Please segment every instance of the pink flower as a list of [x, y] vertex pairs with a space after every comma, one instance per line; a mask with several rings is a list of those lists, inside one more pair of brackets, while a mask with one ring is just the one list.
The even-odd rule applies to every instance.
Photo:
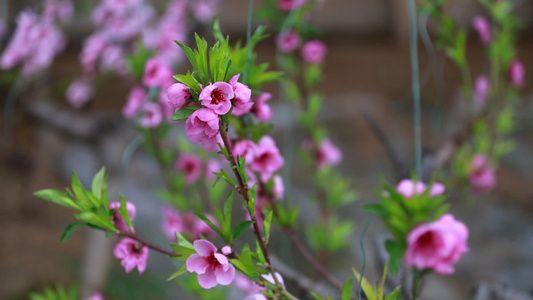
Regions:
[[276, 174], [273, 178], [273, 183], [274, 183], [272, 191], [274, 195], [274, 197], [278, 200], [282, 199], [284, 194], [284, 185], [281, 176], [277, 175]]
[[189, 91], [189, 87], [183, 84], [179, 83], [174, 83], [167, 89], [168, 103], [176, 110], [178, 110], [182, 108], [186, 105], [189, 100], [191, 95]]
[[140, 123], [143, 128], [154, 128], [158, 126], [162, 122], [163, 118], [163, 116], [160, 105], [150, 102], [146, 102], [143, 106], [141, 110], [142, 114], [141, 118]]
[[473, 98], [475, 103], [482, 106], [485, 105], [487, 98], [488, 91], [489, 91], [491, 87], [489, 79], [487, 77], [481, 76], [476, 79], [475, 83], [475, 87], [474, 96]]
[[228, 285], [232, 282], [235, 276], [235, 269], [224, 254], [217, 253], [217, 249], [211, 242], [204, 240], [196, 240], [194, 243], [194, 247], [197, 253], [198, 254], [193, 254], [186, 260], [186, 267], [189, 272], [194, 272], [198, 274], [198, 281], [201, 287], [205, 289], [209, 289], [216, 286], [217, 284]]
[[96, 67], [96, 63], [108, 45], [108, 41], [103, 35], [99, 34], [94, 34], [84, 40], [82, 50], [80, 54], [80, 60], [84, 73], [93, 73]]
[[195, 155], [191, 153], [187, 153], [180, 156], [176, 163], [176, 169], [185, 172], [185, 181], [187, 184], [191, 184], [197, 181], [201, 173], [202, 163], [200, 159]]
[[151, 58], [147, 60], [145, 66], [143, 80], [143, 84], [148, 87], [159, 87], [165, 89], [171, 84], [173, 71], [169, 67], [166, 62], [159, 58]]
[[221, 250], [222, 253], [227, 256], [228, 254], [229, 256], [232, 252], [232, 250], [230, 246], [226, 245], [227, 246], [224, 246]]
[[145, 271], [148, 257], [149, 253], [148, 247], [144, 246], [132, 239], [124, 238], [115, 246], [113, 252], [115, 257], [122, 260], [121, 264], [125, 269], [126, 273], [128, 273], [136, 267], [137, 267], [139, 274], [141, 274]]
[[236, 142], [233, 148], [233, 153], [236, 159], [240, 156], [243, 156], [244, 159], [246, 164], [250, 164], [252, 161], [255, 154], [256, 148], [256, 144], [252, 141], [248, 140], [244, 140], [242, 141]]
[[467, 227], [461, 222], [455, 220], [453, 216], [449, 214], [445, 214], [436, 221], [420, 225], [414, 228], [409, 234], [407, 238], [407, 250], [404, 257], [406, 265], [414, 267], [420, 270], [427, 269], [431, 269], [440, 274], [451, 274], [455, 271], [453, 265], [459, 260], [462, 255], [468, 252], [467, 242], [469, 233]]
[[490, 192], [496, 185], [496, 174], [494, 170], [490, 165], [488, 161], [488, 157], [482, 154], [477, 154], [474, 158], [471, 164], [469, 179], [471, 185], [475, 194]]
[[269, 136], [263, 136], [259, 142], [255, 150], [250, 166], [251, 171], [260, 173], [262, 182], [267, 182], [272, 177], [273, 173], [279, 170], [284, 164], [284, 160], [279, 151], [276, 145], [274, 140]]
[[231, 101], [235, 95], [233, 89], [231, 85], [225, 82], [216, 82], [207, 86], [202, 90], [199, 96], [199, 99], [204, 106], [212, 110], [217, 114], [221, 115], [225, 114], [230, 110], [232, 105]]
[[305, 0], [278, 0], [278, 5], [279, 9], [284, 11], [288, 11], [299, 8], [300, 7], [306, 4], [307, 1]]
[[72, 19], [74, 10], [73, 8], [73, 4], [71, 0], [46, 0], [45, 5], [43, 16], [53, 21], [57, 19], [62, 23], [67, 23]]
[[142, 87], [138, 86], [134, 86], [128, 95], [126, 104], [123, 108], [122, 110], [122, 114], [125, 118], [129, 119], [135, 117], [142, 105], [146, 97], [146, 92]]
[[123, 50], [121, 47], [114, 45], [106, 48], [103, 52], [101, 56], [101, 63], [100, 61], [101, 70], [106, 71], [114, 72], [118, 74], [126, 74], [128, 71], [128, 67], [125, 60]]
[[[169, 206], [162, 206], [162, 229], [169, 240], [176, 241], [175, 233], [187, 234], [194, 238], [199, 238], [201, 235], [206, 236], [212, 234], [213, 230], [203, 221], [197, 217], [193, 212], [181, 212]], [[216, 220], [211, 214], [206, 214], [206, 217], [214, 223], [217, 224]]]
[[219, 135], [218, 136], [219, 126], [219, 119], [217, 114], [213, 110], [206, 108], [202, 108], [195, 111], [186, 121], [186, 135], [190, 142], [194, 144], [200, 144], [205, 150], [214, 151], [218, 149]]
[[[120, 202], [114, 202], [109, 204], [109, 209], [112, 210], [116, 210], [111, 216], [111, 218], [115, 227], [119, 230], [125, 232], [129, 232], [129, 229], [126, 223], [122, 217], [119, 211], [121, 204]], [[126, 207], [128, 215], [131, 221], [135, 220], [136, 212], [136, 208], [134, 204], [130, 202], [126, 202]]]
[[214, 180], [218, 177], [212, 173], [219, 173], [221, 170], [221, 165], [219, 161], [215, 159], [211, 159], [206, 163], [205, 174], [206, 179], [210, 180]]
[[104, 300], [104, 299], [101, 293], [96, 293], [91, 296], [87, 298], [82, 299], [84, 300]]
[[[405, 179], [400, 181], [396, 187], [397, 192], [407, 198], [412, 198], [413, 196], [417, 196], [423, 194], [426, 190], [426, 185], [422, 182], [415, 182], [409, 179]], [[445, 192], [445, 187], [443, 184], [435, 182], [430, 188], [429, 197], [435, 197], [441, 195]]]
[[305, 43], [302, 49], [302, 56], [304, 60], [308, 63], [313, 64], [321, 64], [323, 61], [327, 51], [327, 49], [326, 45], [322, 42], [317, 40], [313, 40]]
[[479, 35], [482, 44], [487, 45], [491, 42], [491, 30], [489, 21], [485, 18], [481, 16], [478, 16], [474, 18], [472, 23], [474, 28], [475, 28]]
[[[262, 292], [269, 290], [265, 287], [261, 286], [256, 283], [252, 281], [247, 277], [239, 274], [237, 274], [235, 278], [235, 282], [238, 287], [244, 291], [248, 293], [248, 296], [243, 299], [246, 300], [268, 300]], [[272, 275], [272, 274], [265, 274], [261, 275], [262, 279], [272, 284], [276, 284]], [[282, 285], [285, 289], [283, 278], [278, 272], [275, 272], [277, 279]]]
[[324, 139], [319, 146], [316, 160], [316, 164], [318, 168], [323, 168], [321, 167], [337, 165], [342, 161], [342, 153], [339, 148], [333, 145], [329, 139]]
[[288, 31], [283, 33], [282, 33], [278, 36], [276, 41], [278, 49], [280, 49], [282, 52], [287, 53], [294, 51], [299, 45], [300, 41], [300, 37], [299, 36], [296, 32], [292, 31]]
[[202, 23], [209, 23], [218, 12], [219, 1], [217, 0], [198, 0], [200, 1], [196, 1], [193, 7], [193, 12], [195, 17]]
[[253, 111], [259, 120], [266, 122], [272, 118], [272, 114], [270, 106], [266, 103], [271, 97], [271, 93], [262, 93], [255, 102], [254, 106]]
[[512, 83], [514, 85], [517, 87], [522, 87], [524, 83], [525, 70], [523, 65], [518, 59], [514, 59], [516, 60], [513, 60], [510, 66], [509, 72], [509, 76]]
[[1, 62], [1, 69], [10, 69], [23, 61], [30, 54], [31, 48], [31, 31], [38, 21], [38, 16], [34, 13], [30, 11], [22, 11], [17, 18], [17, 27], [2, 55]]
[[235, 94], [234, 98], [230, 101], [233, 103], [234, 107], [232, 114], [236, 116], [241, 116], [251, 111], [252, 107], [254, 103], [250, 101], [251, 95], [252, 93], [249, 87], [237, 81], [239, 80], [240, 74], [237, 74], [230, 79], [229, 83], [232, 87]]
[[83, 79], [78, 79], [71, 83], [66, 92], [66, 96], [69, 102], [72, 106], [76, 108], [80, 108], [85, 105], [94, 94], [94, 90], [91, 84], [87, 80]]

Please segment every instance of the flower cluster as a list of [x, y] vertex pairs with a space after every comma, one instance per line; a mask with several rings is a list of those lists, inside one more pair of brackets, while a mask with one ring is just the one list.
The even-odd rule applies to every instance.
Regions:
[[219, 172], [221, 168], [220, 162], [216, 159], [210, 159], [204, 166], [201, 159], [193, 153], [185, 153], [180, 156], [176, 162], [175, 166], [177, 170], [183, 172], [185, 176], [185, 183], [192, 184], [196, 182], [203, 173], [206, 179], [211, 180], [217, 179], [213, 172]]
[[63, 50], [66, 44], [66, 39], [55, 23], [56, 19], [62, 20], [66, 20], [70, 19], [72, 10], [70, 1], [47, 1], [43, 15], [39, 15], [29, 10], [22, 11], [17, 18], [17, 27], [9, 43], [1, 57], [0, 66], [3, 69], [11, 69], [18, 65], [22, 65], [22, 72], [25, 76], [29, 76], [50, 66], [55, 56]]
[[[213, 230], [203, 221], [197, 217], [191, 212], [181, 212], [169, 206], [163, 206], [162, 211], [162, 222], [161, 226], [163, 231], [169, 240], [176, 241], [176, 233], [184, 234], [194, 238], [198, 238], [201, 236], [207, 236], [212, 234]], [[212, 222], [216, 224], [215, 218], [208, 214], [206, 215]]]
[[494, 169], [490, 166], [489, 162], [488, 157], [482, 154], [478, 154], [474, 156], [471, 164], [469, 177], [470, 185], [472, 186], [474, 194], [479, 194], [489, 192], [495, 187], [496, 183], [496, 174]]

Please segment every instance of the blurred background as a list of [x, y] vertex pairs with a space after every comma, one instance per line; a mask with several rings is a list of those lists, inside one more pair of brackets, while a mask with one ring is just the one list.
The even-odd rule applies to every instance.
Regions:
[[[91, 32], [92, 25], [86, 12], [79, 11], [72, 23], [65, 28], [68, 38], [67, 50], [57, 57], [52, 67], [33, 89], [20, 94], [12, 115], [12, 126], [3, 126], [0, 148], [0, 299], [27, 299], [28, 293], [56, 283], [82, 285], [90, 290], [100, 289], [112, 299], [188, 299], [175, 284], [166, 282], [166, 278], [175, 270], [166, 258], [151, 252], [147, 274], [140, 276], [134, 272], [126, 277], [118, 261], [110, 256], [115, 239], [104, 239], [86, 229], [78, 231], [65, 243], [58, 242], [64, 228], [74, 220], [70, 211], [34, 197], [32, 193], [39, 189], [53, 187], [61, 190], [69, 184], [71, 170], [76, 170], [85, 186], [101, 166], [105, 164], [110, 173], [110, 193], [116, 196], [121, 193], [138, 207], [138, 227], [161, 246], [167, 242], [160, 228], [160, 202], [152, 191], [163, 184], [155, 164], [142, 149], [134, 154], [125, 173], [121, 165], [124, 150], [137, 134], [119, 114], [129, 89], [128, 84], [111, 77], [100, 78], [96, 83], [97, 90], [94, 99], [81, 111], [70, 107], [64, 96], [68, 84], [81, 73], [78, 56], [83, 38]], [[392, 165], [381, 144], [363, 120], [363, 113], [371, 114], [387, 135], [405, 166], [412, 166], [414, 156], [407, 10], [404, 0], [329, 0], [315, 18], [314, 24], [324, 31], [324, 40], [328, 47], [325, 79], [319, 87], [326, 97], [328, 110], [323, 112], [319, 121], [327, 125], [332, 139], [344, 152], [344, 161], [340, 168], [352, 181], [361, 199], [342, 212], [341, 216], [355, 220], [359, 227], [353, 237], [354, 247], [330, 263], [330, 269], [338, 278], [348, 278], [346, 265], [361, 266], [359, 239], [368, 214], [360, 209], [362, 205], [376, 200], [374, 193], [382, 177], [394, 180]], [[481, 282], [501, 283], [527, 294], [533, 290], [533, 150], [533, 77], [527, 73], [533, 69], [533, 1], [517, 1], [518, 14], [524, 26], [519, 43], [519, 56], [526, 69], [526, 83], [523, 92], [524, 100], [519, 116], [519, 127], [512, 136], [516, 143], [516, 150], [505, 157], [498, 171], [498, 186], [491, 194], [476, 198], [461, 192], [452, 193], [452, 212], [471, 229], [470, 254], [463, 257], [453, 276], [431, 276], [425, 289], [428, 299], [471, 299], [474, 288]], [[420, 43], [423, 113], [423, 144], [427, 151], [437, 149], [454, 131], [461, 116], [460, 77], [456, 68], [439, 54]], [[284, 152], [294, 154], [287, 164], [286, 185], [292, 185], [292, 202], [305, 202], [306, 173], [287, 140], [303, 130], [281, 111], [287, 108], [277, 98], [278, 85], [272, 83], [268, 88], [274, 95], [274, 135]], [[219, 14], [222, 30], [234, 41], [245, 36], [247, 0], [223, 0]], [[449, 10], [463, 26], [470, 27], [472, 17], [483, 13], [480, 5], [470, 0], [450, 1]], [[472, 70], [480, 72], [484, 65], [484, 51], [475, 34], [470, 34], [467, 51]], [[8, 30], [13, 30], [15, 18], [21, 9], [39, 1], [5, 0], [0, 15], [7, 19]], [[380, 273], [373, 265], [372, 238], [384, 229], [376, 218], [367, 232], [368, 278], [377, 281]], [[288, 242], [281, 239], [271, 246], [284, 260], [293, 259], [303, 273], [310, 271], [299, 260]], [[274, 62], [275, 44], [270, 38], [257, 48], [259, 60]], [[3, 121], [9, 86], [1, 84], [0, 92]], [[304, 207], [301, 222], [310, 221], [315, 212], [313, 207]], [[90, 7], [92, 1], [80, 0], [76, 7]], [[175, 136], [183, 136], [183, 126], [175, 126]], [[1, 83], [9, 82], [3, 71]], [[431, 33], [432, 25], [430, 21], [426, 26]]]

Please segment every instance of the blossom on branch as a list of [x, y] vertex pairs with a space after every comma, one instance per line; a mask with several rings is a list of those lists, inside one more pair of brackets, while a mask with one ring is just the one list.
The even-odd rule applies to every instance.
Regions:
[[205, 289], [209, 289], [214, 287], [219, 284], [222, 285], [229, 285], [235, 279], [235, 269], [226, 256], [220, 253], [217, 253], [217, 248], [210, 242], [206, 240], [197, 240], [193, 242], [194, 248], [197, 254], [193, 254], [186, 260], [186, 267], [189, 272], [193, 272], [198, 274], [198, 281], [201, 287]]
[[455, 271], [453, 266], [468, 250], [467, 244], [468, 236], [468, 228], [461, 222], [455, 220], [453, 216], [449, 214], [445, 214], [435, 221], [430, 223], [422, 224], [414, 228], [409, 234], [407, 238], [407, 250], [404, 258], [407, 266], [414, 267], [420, 270], [431, 269], [440, 274], [451, 274]]
[[126, 273], [128, 273], [136, 267], [140, 275], [145, 271], [147, 265], [147, 261], [149, 253], [148, 247], [145, 246], [132, 239], [128, 238], [124, 238], [115, 246], [113, 251], [114, 255], [117, 259], [121, 259], [121, 264], [125, 269]]

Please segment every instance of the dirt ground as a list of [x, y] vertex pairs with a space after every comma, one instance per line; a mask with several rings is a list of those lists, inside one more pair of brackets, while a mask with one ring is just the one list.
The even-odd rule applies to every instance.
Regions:
[[[92, 141], [75, 142], [67, 135], [55, 133], [26, 113], [23, 105], [17, 105], [15, 117], [15, 128], [10, 138], [5, 133], [0, 148], [0, 299], [25, 299], [27, 293], [56, 282], [67, 284], [79, 282], [86, 232], [76, 232], [68, 242], [60, 244], [59, 239], [65, 226], [73, 221], [70, 211], [33, 197], [32, 192], [39, 189], [52, 187], [62, 189], [68, 184], [64, 161], [74, 150], [90, 148]], [[397, 45], [389, 35], [369, 37], [338, 35], [326, 40], [329, 48], [325, 81], [319, 87], [327, 97], [328, 109], [321, 117], [330, 130], [333, 140], [341, 146], [345, 159], [341, 167], [361, 195], [361, 200], [341, 213], [346, 217], [353, 217], [359, 226], [352, 240], [358, 245], [361, 229], [368, 215], [360, 210], [361, 205], [376, 200], [372, 195], [379, 182], [380, 174], [392, 179], [391, 166], [383, 148], [361, 118], [363, 112], [372, 114], [387, 133], [402, 159], [408, 164], [412, 163], [413, 143], [410, 96], [410, 70], [408, 49]], [[463, 194], [453, 194], [453, 211], [470, 226], [471, 233], [470, 252], [458, 265], [456, 274], [448, 277], [433, 276], [427, 283], [428, 299], [468, 299], [474, 286], [481, 281], [499, 281], [526, 292], [533, 289], [533, 187], [533, 122], [530, 117], [533, 112], [533, 76], [527, 76], [526, 100], [520, 115], [520, 127], [514, 135], [517, 145], [516, 151], [504, 158], [498, 177], [498, 186], [492, 195], [465, 202]], [[429, 83], [423, 89], [424, 124], [423, 137], [424, 145], [429, 148], [437, 148], [449, 133], [454, 121], [456, 108], [458, 73], [450, 63], [440, 70], [438, 54], [428, 54], [421, 45], [422, 79], [429, 66], [427, 61], [437, 61], [435, 69], [438, 75], [445, 79], [446, 85]], [[117, 112], [123, 104], [127, 91], [126, 84], [104, 82], [88, 110]], [[56, 83], [49, 93], [54, 99], [59, 99], [66, 82], [79, 73], [75, 49], [69, 49], [67, 55], [62, 56], [52, 71], [49, 82]], [[533, 69], [533, 38], [521, 42], [520, 55], [528, 71]], [[469, 54], [474, 70], [481, 71], [484, 63], [482, 52], [476, 41], [470, 41]], [[303, 189], [304, 169], [292, 166], [292, 180], [296, 189]], [[271, 44], [266, 43], [259, 49], [260, 60], [272, 59], [274, 50]], [[352, 257], [351, 264], [360, 267], [359, 249], [342, 257]], [[380, 231], [381, 227], [378, 220], [373, 220], [369, 235]], [[333, 271], [347, 262], [340, 259], [330, 265]], [[284, 132], [278, 126], [275, 134], [283, 140]], [[1, 99], [5, 99], [5, 89], [0, 91]], [[117, 146], [112, 150], [120, 152], [123, 148]], [[132, 181], [143, 177], [136, 173]], [[55, 101], [66, 107], [65, 100]], [[69, 159], [85, 160], [83, 156]], [[370, 276], [377, 276], [375, 271], [370, 271]], [[137, 170], [142, 170], [142, 161]]]

